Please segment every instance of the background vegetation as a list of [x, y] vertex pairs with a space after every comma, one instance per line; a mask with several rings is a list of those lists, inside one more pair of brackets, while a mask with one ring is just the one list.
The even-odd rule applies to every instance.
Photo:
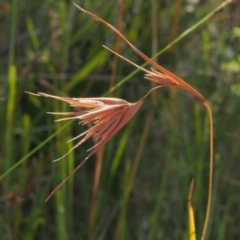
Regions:
[[[86, 151], [92, 144], [91, 140], [57, 163], [50, 162], [63, 155], [70, 149], [72, 143], [64, 143], [85, 129], [76, 122], [54, 124], [55, 117], [46, 114], [47, 111], [67, 111], [68, 105], [49, 99], [41, 99], [27, 95], [25, 91], [50, 93], [54, 95], [78, 97], [90, 97], [103, 96], [113, 86], [134, 71], [134, 67], [118, 59], [101, 47], [105, 44], [138, 64], [144, 63], [128, 46], [121, 41], [107, 28], [76, 9], [69, 0], [22, 1], [14, 0], [9, 1], [3, 0], [0, 4], [1, 53], [0, 84], [0, 121], [1, 127], [0, 166], [1, 176], [5, 174], [0, 183], [0, 227], [1, 239], [99, 239], [188, 239], [187, 201], [190, 180], [195, 179], [193, 199], [198, 237], [201, 232], [206, 209], [209, 153], [208, 136], [208, 117], [205, 109], [198, 100], [181, 91], [165, 89], [160, 90], [147, 101], [133, 120], [108, 143], [103, 151], [94, 156], [47, 202], [44, 201], [53, 188], [78, 164], [88, 155]], [[240, 164], [240, 100], [240, 84], [239, 80], [240, 66], [240, 1], [235, 1], [160, 56], [157, 61], [163, 66], [180, 76], [202, 93], [210, 103], [213, 109], [215, 130], [215, 163], [213, 207], [207, 239], [240, 239], [240, 182], [239, 178]], [[221, 0], [181, 1], [152, 0], [114, 1], [75, 1], [86, 9], [100, 16], [107, 21], [121, 29], [126, 37], [138, 48], [151, 57], [220, 4]], [[151, 83], [143, 79], [143, 73], [137, 73], [109, 95], [123, 98], [134, 103], [150, 89]], [[30, 152], [38, 146], [37, 151]], [[7, 172], [13, 166], [13, 171]]]

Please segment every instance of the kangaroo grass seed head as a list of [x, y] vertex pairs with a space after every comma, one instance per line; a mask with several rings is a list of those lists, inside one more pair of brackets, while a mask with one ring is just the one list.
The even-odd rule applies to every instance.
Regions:
[[[201, 240], [204, 240], [207, 230], [210, 213], [211, 207], [212, 192], [213, 170], [213, 123], [212, 112], [210, 107], [203, 96], [194, 88], [182, 79], [172, 73], [155, 62], [139, 50], [125, 38], [123, 34], [110, 24], [105, 21], [99, 17], [87, 11], [74, 3], [75, 6], [80, 10], [88, 14], [95, 20], [99, 21], [105, 25], [113, 31], [127, 43], [133, 50], [149, 64], [154, 68], [150, 71], [134, 63], [115, 52], [110, 49], [106, 48], [113, 53], [146, 73], [145, 78], [156, 83], [160, 84], [161, 86], [176, 87], [184, 90], [189, 92], [203, 102], [207, 109], [209, 114], [210, 126], [210, 162], [209, 183], [208, 198], [206, 214], [204, 224]], [[208, 18], [214, 13], [221, 9], [224, 6], [231, 2], [230, 0], [224, 2], [218, 7], [208, 15], [207, 14]]]
[[35, 96], [42, 97], [52, 98], [66, 102], [76, 109], [78, 111], [72, 112], [48, 112], [51, 114], [63, 115], [67, 117], [56, 120], [57, 121], [64, 121], [68, 120], [79, 119], [82, 125], [90, 125], [89, 129], [69, 141], [75, 140], [81, 137], [83, 138], [72, 148], [65, 155], [58, 159], [53, 161], [57, 161], [63, 158], [88, 139], [92, 137], [95, 145], [87, 151], [91, 151], [89, 155], [55, 188], [50, 194], [46, 200], [47, 202], [56, 191], [63, 186], [66, 181], [74, 175], [77, 171], [87, 160], [94, 153], [105, 145], [137, 112], [144, 102], [149, 93], [155, 89], [160, 87], [155, 87], [148, 92], [145, 96], [135, 103], [130, 103], [124, 100], [117, 98], [110, 98], [106, 97], [98, 98], [75, 98], [61, 97], [38, 92], [37, 94], [28, 92], [27, 93]]
[[74, 3], [73, 3], [79, 10], [85, 12], [95, 20], [101, 22], [113, 31], [125, 41], [133, 50], [149, 64], [156, 69], [155, 71], [152, 67], [152, 71], [143, 68], [143, 67], [139, 66], [110, 49], [105, 46], [104, 47], [113, 53], [131, 64], [135, 66], [139, 69], [147, 73], [145, 76], [145, 78], [159, 84], [163, 86], [173, 86], [184, 90], [189, 92], [198, 98], [203, 102], [205, 103], [206, 102], [204, 97], [195, 89], [183, 80], [172, 73], [158, 64], [148, 57], [134, 46], [131, 42], [129, 42], [125, 36], [113, 26], [98, 16], [90, 12], [89, 12], [82, 8], [78, 5]]
[[105, 97], [101, 98], [74, 98], [62, 97], [41, 93], [36, 94], [28, 92], [29, 94], [40, 97], [45, 97], [57, 99], [67, 103], [78, 111], [72, 112], [49, 112], [49, 114], [63, 115], [68, 117], [61, 118], [55, 121], [62, 121], [78, 119], [82, 125], [86, 125], [91, 126], [84, 132], [69, 141], [72, 141], [82, 137], [82, 138], [72, 149], [59, 159], [53, 161], [57, 161], [63, 158], [87, 140], [92, 137], [94, 141], [94, 146], [87, 151], [92, 151], [87, 157], [89, 157], [103, 146], [125, 125], [135, 114], [145, 101], [147, 95], [135, 103], [130, 103], [124, 100], [117, 98], [109, 98]]

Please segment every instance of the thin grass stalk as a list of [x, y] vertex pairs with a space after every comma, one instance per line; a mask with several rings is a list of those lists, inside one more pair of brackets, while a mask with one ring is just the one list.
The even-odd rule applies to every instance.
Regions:
[[60, 29], [59, 29], [61, 32], [63, 42], [62, 40], [61, 45], [62, 46], [66, 45], [64, 43], [64, 36], [66, 32], [66, 27], [67, 29], [66, 22], [67, 18], [66, 17], [66, 4], [65, 0], [60, 0], [58, 3], [59, 17], [61, 18], [59, 19], [60, 25]]
[[[67, 220], [68, 226], [69, 233], [73, 231], [73, 221], [72, 223], [73, 218], [74, 204], [73, 205], [74, 191], [74, 178], [73, 178], [68, 182], [67, 191], [67, 195], [66, 206], [68, 210], [67, 212], [68, 218], [68, 222]], [[75, 162], [74, 153], [70, 153], [68, 156], [67, 160], [66, 158], [67, 170], [67, 175], [71, 173], [73, 171], [75, 164], [74, 164]], [[68, 126], [67, 133], [66, 135], [68, 135], [67, 139], [71, 139], [72, 138], [71, 129], [72, 129], [71, 126]], [[70, 151], [70, 148], [71, 150], [73, 146], [73, 142], [69, 142], [66, 147], [67, 147], [66, 152]]]
[[125, 190], [125, 197], [128, 198], [132, 189], [132, 188], [137, 171], [140, 161], [144, 147], [146, 143], [149, 132], [151, 121], [150, 120], [152, 119], [154, 112], [153, 108], [148, 114], [146, 119], [146, 123], [144, 127], [140, 142], [137, 150], [136, 154], [131, 170], [127, 186]]
[[[62, 59], [60, 72], [65, 72], [67, 68], [68, 64], [68, 54], [70, 46], [70, 41], [71, 37], [74, 18], [74, 13], [75, 9], [71, 4], [67, 10], [67, 6], [66, 1], [61, 0], [59, 3], [60, 22], [61, 40], [60, 39], [61, 47], [61, 59]], [[74, 178], [72, 178], [66, 186], [64, 203], [66, 208], [69, 209], [65, 213], [65, 222], [67, 234], [68, 232], [72, 232], [72, 228], [73, 224], [70, 220], [73, 217], [73, 196]], [[64, 162], [62, 166], [62, 174], [61, 179], [72, 172], [74, 168], [74, 155], [75, 154], [71, 153]], [[69, 126], [66, 130], [66, 134], [62, 137], [67, 140], [72, 138], [71, 127]], [[72, 142], [64, 146], [62, 152], [68, 152], [73, 146]], [[66, 105], [63, 105], [61, 110], [66, 111]], [[63, 85], [59, 87], [63, 90]], [[66, 219], [70, 219], [69, 220], [66, 223]], [[65, 80], [63, 84], [65, 84]]]
[[53, 44], [53, 46], [55, 53], [58, 53], [60, 50], [60, 43], [58, 34], [58, 30], [55, 25], [55, 22], [56, 14], [54, 10], [50, 8], [48, 12], [50, 23], [51, 36]]
[[[3, 162], [4, 170], [7, 171], [10, 167], [12, 164], [14, 151], [11, 149], [15, 146], [13, 138], [14, 115], [15, 109], [15, 102], [17, 87], [17, 79], [16, 67], [12, 64], [9, 68], [8, 82], [9, 90], [7, 104], [6, 123], [6, 127], [5, 144], [5, 161]], [[8, 192], [10, 189], [10, 179], [6, 179], [5, 184], [4, 182], [4, 187]]]
[[[184, 1], [180, 0], [176, 0], [178, 1], [175, 1], [174, 8], [172, 16], [172, 23], [170, 28], [169, 41], [171, 43], [176, 38], [178, 30], [180, 17], [181, 12], [182, 8], [182, 2]], [[169, 51], [172, 51], [172, 49], [169, 49]]]
[[96, 216], [97, 206], [97, 196], [99, 188], [100, 181], [101, 175], [102, 165], [104, 153], [104, 146], [103, 148], [97, 151], [96, 154], [96, 160], [94, 178], [93, 187], [91, 199], [89, 216], [88, 235], [88, 239], [90, 240], [94, 239], [93, 237], [94, 229], [94, 225]]
[[112, 180], [115, 175], [117, 170], [120, 163], [121, 157], [122, 157], [124, 153], [124, 149], [125, 149], [128, 142], [129, 137], [130, 139], [131, 130], [134, 125], [134, 120], [136, 119], [132, 119], [128, 124], [123, 131], [123, 133], [118, 145], [118, 148], [112, 162], [110, 170], [110, 180], [108, 181], [111, 185]]
[[198, 103], [194, 103], [194, 121], [195, 143], [197, 148], [195, 148], [200, 150], [200, 153], [195, 157], [196, 165], [196, 173], [194, 177], [194, 189], [195, 187], [194, 195], [198, 201], [199, 203], [203, 203], [204, 199], [204, 194], [205, 190], [203, 186], [203, 176], [204, 166], [206, 165], [202, 160], [205, 156], [205, 152], [209, 152], [209, 146], [204, 147], [203, 143], [208, 142], [209, 138], [209, 119], [208, 112], [207, 112], [204, 120], [204, 124], [201, 124], [201, 107]]
[[38, 51], [39, 50], [39, 46], [40, 46], [38, 38], [36, 37], [36, 33], [34, 24], [31, 17], [29, 15], [26, 19], [26, 24], [28, 29], [28, 33], [29, 33], [32, 44], [35, 51]]
[[127, 226], [125, 225], [126, 221], [127, 205], [128, 199], [128, 195], [126, 195], [125, 189], [127, 189], [127, 187], [129, 180], [129, 175], [132, 168], [131, 162], [129, 161], [128, 160], [125, 164], [123, 186], [124, 191], [122, 192], [122, 196], [121, 207], [118, 219], [117, 225], [115, 230], [113, 239], [116, 240], [124, 240], [125, 235], [126, 231], [125, 227]]
[[204, 58], [208, 60], [208, 58], [209, 60], [211, 56], [210, 55], [211, 43], [209, 29], [204, 29], [202, 32], [202, 50]]
[[18, 0], [12, 0], [11, 5], [11, 18], [10, 35], [9, 52], [9, 59], [8, 63], [9, 65], [9, 69], [14, 63], [15, 48], [16, 34], [17, 22], [18, 14]]
[[[57, 231], [58, 239], [62, 240], [68, 238], [68, 233], [72, 231], [70, 229], [72, 225], [70, 221], [65, 221], [68, 219], [72, 219], [72, 207], [73, 191], [73, 187], [74, 179], [72, 178], [70, 182], [61, 189], [59, 194], [55, 196], [56, 206], [56, 215]], [[74, 158], [72, 153], [67, 156], [65, 160], [58, 163], [54, 165], [52, 176], [58, 181], [66, 176], [72, 172], [74, 168]], [[71, 128], [67, 127], [64, 132], [64, 134], [60, 134], [56, 141], [56, 145], [58, 146], [56, 155], [61, 155], [70, 150], [73, 143], [65, 144], [66, 141], [72, 138], [71, 133]], [[66, 111], [66, 105], [56, 101], [54, 101], [54, 111]], [[56, 123], [56, 131], [61, 127], [61, 123]], [[55, 86], [59, 86], [59, 83], [57, 82], [57, 78], [54, 78]], [[62, 41], [60, 41], [60, 45], [62, 45]], [[61, 65], [65, 64], [62, 61]], [[55, 71], [53, 69], [54, 73], [55, 75]], [[61, 89], [61, 85], [59, 88]]]
[[200, 109], [199, 104], [194, 104], [194, 111], [195, 127], [195, 141], [196, 143], [200, 148], [201, 144], [201, 139], [202, 141], [201, 136], [202, 132], [201, 127], [201, 123], [200, 118], [201, 120]]
[[[68, 20], [69, 22], [71, 18], [67, 19], [66, 14], [66, 3], [64, 0], [60, 0], [58, 4], [59, 18], [59, 28], [61, 39], [59, 39], [60, 43], [60, 47], [61, 63], [60, 62], [61, 69], [60, 67], [58, 71], [63, 72], [65, 71], [67, 63], [68, 44], [68, 39], [70, 34], [68, 31], [68, 30], [72, 25], [73, 24], [68, 24]], [[72, 19], [72, 14], [71, 17]]]
[[67, 186], [65, 186], [62, 188], [56, 193], [55, 198], [56, 205], [55, 206], [55, 220], [57, 224], [57, 228], [56, 230], [57, 234], [57, 239], [62, 240], [68, 239], [67, 238], [67, 229], [66, 224], [65, 203], [64, 205], [65, 199], [65, 187]]
[[[68, 220], [66, 208], [66, 204], [67, 190], [68, 184], [67, 184], [61, 188], [57, 193], [55, 197], [56, 205], [56, 212], [55, 210], [56, 217], [55, 215], [57, 226], [57, 235], [59, 240], [63, 240], [67, 239], [67, 228], [68, 228], [66, 220], [67, 218]], [[55, 163], [55, 165], [53, 169], [53, 174], [52, 174], [55, 178], [58, 181], [63, 178], [67, 175], [68, 175], [67, 166], [68, 157], [64, 160], [66, 161], [61, 161], [57, 163]], [[56, 140], [58, 148], [57, 155], [61, 155], [65, 153], [66, 152], [65, 135], [61, 134], [60, 133], [57, 140]], [[55, 101], [54, 101], [54, 111], [58, 112], [61, 111], [65, 111], [65, 105], [59, 102]], [[57, 123], [56, 126], [56, 130], [57, 130], [61, 127], [61, 123]]]
[[[166, 166], [164, 166], [164, 172], [159, 177], [159, 186], [156, 192], [156, 200], [155, 205], [153, 209], [152, 213], [149, 218], [150, 220], [151, 228], [151, 232], [149, 238], [149, 240], [154, 240], [158, 238], [161, 239], [162, 236], [159, 236], [158, 231], [160, 227], [161, 229], [159, 218], [160, 214], [160, 210], [162, 206], [162, 202], [164, 194], [164, 187], [166, 186], [168, 179], [167, 179], [170, 167], [169, 161], [164, 161], [166, 162]], [[164, 226], [163, 227], [164, 229]]]
[[[152, 56], [153, 56], [157, 53], [158, 47], [158, 24], [157, 26], [158, 19], [157, 15], [158, 5], [156, 1], [157, 0], [151, 0], [151, 26], [152, 44]], [[151, 95], [151, 101], [154, 107], [157, 105], [157, 93], [154, 91]], [[156, 83], [152, 82], [151, 81], [151, 86], [154, 87], [156, 86]], [[155, 60], [157, 61], [157, 57]]]
[[[30, 119], [29, 115], [23, 115], [23, 134], [22, 138], [23, 144], [23, 149], [22, 156], [24, 156], [29, 152], [30, 144], [29, 134], [30, 126]], [[23, 195], [24, 193], [25, 186], [27, 179], [26, 180], [27, 173], [27, 166], [26, 162], [23, 163], [21, 167], [21, 174], [20, 181], [21, 191]]]
[[[176, 38], [178, 31], [179, 25], [180, 15], [182, 8], [182, 0], [178, 0], [174, 2], [174, 7], [172, 15], [172, 21], [170, 29], [169, 39], [168, 42], [170, 43]], [[174, 117], [176, 126], [174, 127], [178, 128], [179, 122], [179, 109], [176, 103], [177, 101], [178, 103], [178, 93], [177, 89], [173, 88], [170, 88], [170, 95], [172, 100], [171, 103], [171, 107]], [[174, 49], [174, 47], [172, 47], [168, 49], [169, 54], [170, 53], [172, 53]]]
[[72, 30], [75, 14], [75, 9], [71, 4], [67, 13], [67, 6], [65, 1], [61, 1], [60, 0], [59, 5], [61, 20], [61, 25], [60, 23], [61, 29], [61, 57], [63, 59], [61, 71], [64, 72], [66, 71], [68, 64], [68, 57], [69, 49], [71, 45]]
[[[73, 194], [74, 182], [74, 178], [71, 178], [65, 186], [65, 189], [63, 189], [63, 194], [62, 201], [60, 204], [61, 208], [63, 209], [63, 213], [60, 212], [61, 215], [63, 219], [62, 222], [64, 225], [66, 236], [72, 231], [73, 221], [72, 223], [73, 213]], [[58, 173], [59, 178], [63, 178], [68, 175], [73, 171], [75, 164], [74, 166], [75, 161], [73, 152], [72, 154], [71, 152], [61, 163], [57, 163]], [[57, 142], [58, 149], [60, 145], [61, 150], [56, 153], [63, 154], [69, 151], [73, 147], [73, 143], [71, 141], [67, 144], [65, 144], [66, 139], [68, 140], [72, 138], [71, 131], [71, 126], [69, 126], [65, 129], [64, 134], [63, 134], [59, 137], [59, 141], [58, 139]], [[63, 109], [61, 110], [65, 111], [66, 109], [66, 105], [63, 105]], [[59, 124], [58, 128], [61, 126]]]
[[[225, 204], [225, 209], [223, 215], [221, 216], [221, 220], [219, 226], [218, 236], [217, 239], [220, 240], [228, 239], [229, 235], [229, 231], [228, 226], [229, 220], [231, 217], [231, 209], [233, 206], [235, 200], [235, 196], [233, 195], [228, 198], [226, 203]], [[239, 189], [239, 185], [238, 183], [238, 187]]]
[[[17, 22], [18, 12], [18, 0], [12, 0], [11, 5], [11, 16], [10, 20], [11, 24], [10, 29], [10, 42], [9, 46], [8, 65], [8, 91], [6, 115], [6, 126], [7, 126], [5, 134], [5, 160], [3, 164], [3, 168], [5, 172], [12, 164], [14, 150], [13, 152], [11, 148], [15, 146], [12, 138], [13, 132], [14, 112], [15, 104], [16, 90], [16, 86], [17, 70], [15, 65], [14, 64], [15, 47], [16, 35]], [[4, 186], [6, 190], [9, 190], [9, 180], [8, 178], [5, 182]]]
[[[240, 141], [240, 137], [238, 137], [234, 142], [231, 147], [230, 154], [228, 155], [232, 156], [232, 157], [228, 163], [225, 170], [225, 175], [224, 180], [221, 185], [223, 189], [226, 189], [228, 186], [229, 182], [231, 182], [230, 178], [231, 174], [235, 167], [235, 162], [239, 159], [237, 159], [239, 151]], [[240, 136], [240, 124], [239, 124], [236, 130], [236, 136]], [[240, 185], [236, 183], [238, 182], [233, 181], [233, 183], [238, 185], [239, 187]]]
[[208, 192], [208, 196], [206, 212], [204, 224], [202, 233], [201, 238], [201, 240], [204, 240], [207, 233], [207, 231], [209, 220], [211, 208], [212, 196], [213, 177], [213, 168], [214, 160], [213, 155], [214, 151], [213, 142], [213, 119], [212, 112], [211, 108], [207, 102], [204, 103], [207, 109], [209, 116], [210, 131], [209, 138], [210, 150], [210, 154], [209, 173], [209, 181]]
[[[117, 70], [117, 67], [119, 58], [115, 55], [113, 57], [113, 65], [110, 80], [109, 89], [113, 88], [114, 87]], [[118, 20], [117, 29], [121, 32], [123, 28], [124, 9], [125, 5], [125, 0], [121, 0], [120, 3], [120, 10]], [[114, 49], [114, 51], [118, 53], [120, 48], [120, 36], [119, 36], [115, 34]], [[112, 96], [112, 92], [109, 92], [109, 96], [111, 97]]]

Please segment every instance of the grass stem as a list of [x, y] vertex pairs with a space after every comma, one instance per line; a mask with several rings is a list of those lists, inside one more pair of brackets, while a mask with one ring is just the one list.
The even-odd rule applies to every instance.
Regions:
[[210, 123], [210, 140], [209, 138], [210, 144], [210, 154], [209, 177], [208, 196], [206, 214], [203, 229], [201, 237], [201, 240], [204, 240], [206, 235], [209, 221], [211, 208], [212, 196], [213, 177], [213, 160], [214, 162], [213, 155], [214, 151], [213, 146], [213, 120], [212, 111], [208, 103], [206, 102], [205, 101], [205, 106], [206, 106], [208, 111]]

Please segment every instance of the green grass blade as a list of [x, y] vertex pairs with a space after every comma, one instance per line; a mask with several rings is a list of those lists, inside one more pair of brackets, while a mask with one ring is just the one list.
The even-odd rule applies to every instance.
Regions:
[[65, 124], [55, 132], [51, 135], [45, 140], [35, 148], [18, 161], [4, 172], [4, 173], [0, 175], [0, 180], [1, 180], [7, 176], [10, 173], [14, 170], [24, 162], [28, 160], [30, 156], [31, 156], [39, 150], [44, 146], [52, 139], [56, 136], [71, 123], [69, 122], [66, 124]]
[[[14, 152], [13, 153], [12, 149], [14, 146], [13, 134], [14, 128], [14, 114], [16, 106], [15, 105], [16, 99], [15, 101], [16, 95], [16, 91], [17, 85], [16, 87], [17, 82], [16, 75], [17, 75], [16, 70], [16, 68], [13, 64], [11, 67], [10, 65], [8, 80], [9, 92], [7, 106], [6, 126], [5, 147], [5, 154], [4, 169], [5, 171], [12, 165]], [[6, 189], [9, 189], [9, 179], [7, 179], [5, 183], [6, 185], [5, 184]]]

